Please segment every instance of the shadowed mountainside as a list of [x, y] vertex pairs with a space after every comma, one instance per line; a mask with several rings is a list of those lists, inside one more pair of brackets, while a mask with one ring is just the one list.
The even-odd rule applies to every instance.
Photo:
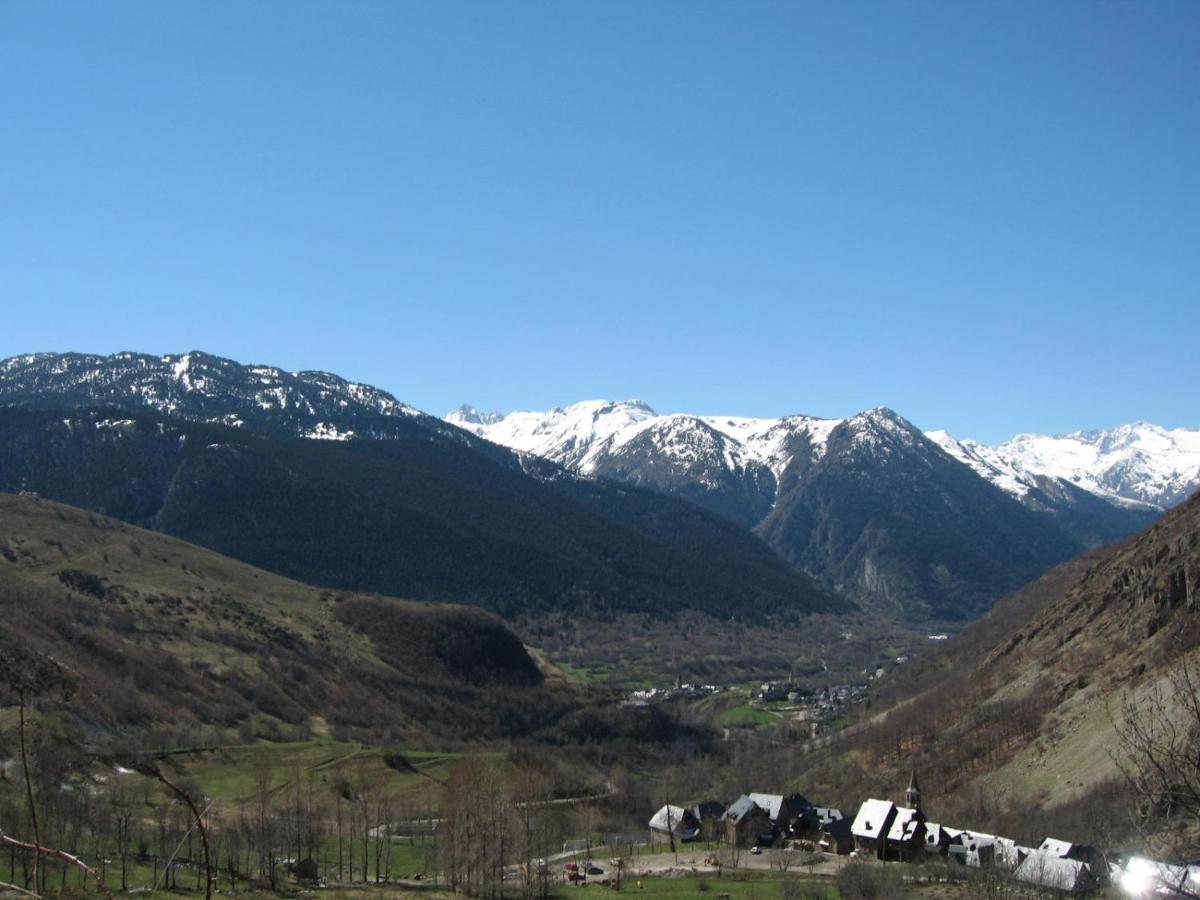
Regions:
[[533, 460], [539, 479], [407, 417], [396, 418], [387, 440], [319, 441], [183, 420], [149, 410], [0, 408], [0, 490], [28, 490], [170, 534], [280, 574], [328, 587], [483, 606], [510, 617], [550, 609], [576, 611], [628, 610], [664, 614], [687, 608], [761, 618], [781, 612], [835, 611], [848, 606], [780, 559], [751, 534], [683, 501], [616, 485], [583, 484], [550, 464]]

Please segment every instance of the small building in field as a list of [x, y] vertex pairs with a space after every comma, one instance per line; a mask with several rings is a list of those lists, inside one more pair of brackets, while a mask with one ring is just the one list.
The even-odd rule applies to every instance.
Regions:
[[666, 804], [657, 811], [649, 822], [653, 841], [670, 841], [673, 837], [675, 841], [686, 842], [696, 840], [700, 835], [700, 821], [690, 809], [670, 804]]
[[758, 692], [758, 700], [765, 702], [778, 701], [787, 699], [789, 688], [787, 684], [771, 683], [763, 683]]
[[723, 818], [726, 843], [741, 847], [748, 847], [773, 844], [778, 833], [768, 813], [748, 795], [744, 795], [728, 807]]

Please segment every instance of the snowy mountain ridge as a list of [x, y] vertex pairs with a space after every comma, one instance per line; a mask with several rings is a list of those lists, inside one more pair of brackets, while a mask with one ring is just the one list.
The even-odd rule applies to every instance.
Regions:
[[641, 400], [615, 401], [585, 401], [543, 412], [519, 411], [504, 415], [493, 413], [481, 414], [466, 405], [444, 416], [445, 421], [514, 450], [540, 455], [588, 477], [598, 475], [603, 462], [641, 438], [648, 440], [655, 450], [682, 463], [696, 463], [706, 453], [732, 470], [742, 471], [749, 467], [766, 467], [777, 479], [790, 461], [789, 440], [801, 434], [811, 439], [814, 455], [819, 456], [831, 431], [844, 420], [795, 415], [776, 419], [729, 416], [696, 416], [688, 414], [659, 414]]
[[1148, 422], [1138, 422], [1104, 430], [1081, 431], [1063, 435], [1021, 434], [1004, 443], [991, 447], [967, 440], [959, 441], [944, 432], [929, 432], [929, 436], [951, 454], [1017, 497], [1023, 496], [1035, 486], [1038, 476], [1066, 481], [1118, 505], [1148, 505], [1163, 510], [1179, 504], [1200, 487], [1200, 429], [1168, 429]]
[[105, 356], [86, 354], [29, 354], [0, 361], [0, 406], [33, 399], [45, 403], [56, 397], [74, 402], [117, 403], [126, 406], [132, 401], [149, 410], [232, 427], [267, 419], [301, 437], [341, 440], [368, 435], [384, 420], [424, 417], [422, 413], [382, 390], [321, 371], [288, 372], [272, 366], [246, 365], [227, 359], [196, 351], [162, 356], [126, 352]]
[[[895, 413], [879, 408], [843, 420], [799, 415], [776, 418], [659, 414], [644, 402], [593, 400], [547, 411], [480, 414], [468, 406], [447, 414], [446, 421], [496, 443], [553, 460], [588, 478], [621, 471], [620, 459], [637, 449], [676, 467], [691, 468], [702, 462], [738, 474], [765, 469], [778, 484], [799, 450], [811, 463], [823, 457], [830, 433], [840, 425], [872, 424], [856, 429], [856, 442], [882, 447], [879, 436], [890, 428], [898, 434]], [[1115, 428], [1055, 436], [1023, 434], [996, 446], [956, 438], [944, 431], [928, 431], [924, 435], [957, 460], [1016, 499], [1024, 501], [1053, 481], [1066, 482], [1118, 506], [1163, 509], [1176, 505], [1200, 487], [1200, 429], [1168, 429], [1150, 423], [1140, 422]], [[700, 476], [701, 485], [713, 482], [714, 476], [710, 471]]]

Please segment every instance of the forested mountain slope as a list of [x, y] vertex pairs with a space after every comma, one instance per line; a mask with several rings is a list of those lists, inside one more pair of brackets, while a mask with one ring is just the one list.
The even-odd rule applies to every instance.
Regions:
[[685, 608], [756, 617], [847, 607], [806, 576], [784, 563], [750, 533], [682, 501], [615, 485], [573, 486], [574, 477], [534, 459], [540, 478], [532, 477], [501, 447], [486, 453], [407, 416], [390, 419], [388, 438], [325, 441], [196, 421], [131, 404], [117, 408], [45, 408], [47, 399], [0, 409], [0, 490], [27, 490], [171, 534], [280, 574], [327, 587], [478, 605], [512, 616], [547, 609], [600, 612], [610, 609], [666, 614]]

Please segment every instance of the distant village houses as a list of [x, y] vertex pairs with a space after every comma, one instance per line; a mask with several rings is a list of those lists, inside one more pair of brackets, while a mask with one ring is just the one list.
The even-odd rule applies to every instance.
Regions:
[[1011, 838], [929, 821], [924, 811], [917, 773], [913, 770], [901, 804], [886, 799], [868, 798], [852, 817], [836, 808], [817, 806], [800, 793], [774, 794], [755, 792], [744, 794], [727, 807], [712, 801], [689, 806], [666, 804], [648, 822], [656, 841], [719, 840], [732, 847], [774, 849], [793, 843], [829, 854], [869, 856], [886, 863], [911, 863], [940, 858], [967, 868], [993, 869], [1033, 890], [1072, 894], [1087, 893], [1110, 884], [1128, 898], [1200, 896], [1200, 866], [1173, 866], [1132, 856], [1123, 863], [1106, 861], [1097, 848], [1046, 836], [1036, 847], [1021, 845]]

